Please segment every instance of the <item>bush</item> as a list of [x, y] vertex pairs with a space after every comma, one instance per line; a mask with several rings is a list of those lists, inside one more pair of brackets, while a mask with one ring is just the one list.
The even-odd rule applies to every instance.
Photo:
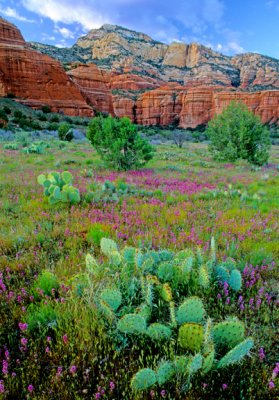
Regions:
[[51, 108], [47, 105], [45, 105], [41, 107], [42, 112], [45, 114], [50, 113], [51, 112]]
[[234, 161], [238, 159], [244, 159], [253, 164], [260, 165], [267, 163], [269, 155], [269, 149], [270, 143], [268, 130], [261, 122], [259, 117], [250, 112], [244, 104], [232, 102], [221, 114], [217, 115], [208, 123], [207, 134], [211, 141], [209, 148], [215, 158], [221, 160]]
[[115, 119], [111, 117], [104, 118], [100, 116], [91, 120], [87, 133], [87, 136], [91, 143], [103, 160], [108, 166], [118, 170], [129, 170], [129, 169], [142, 167], [145, 163], [153, 157], [153, 147], [137, 133], [137, 127], [131, 123], [130, 119], [126, 117], [119, 119]]
[[73, 132], [70, 125], [69, 124], [64, 122], [59, 125], [58, 132], [59, 139], [63, 141], [67, 141], [70, 142], [73, 138]]

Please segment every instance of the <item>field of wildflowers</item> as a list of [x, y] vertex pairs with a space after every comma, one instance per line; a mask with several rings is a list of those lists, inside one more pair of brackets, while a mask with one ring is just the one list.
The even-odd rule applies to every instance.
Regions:
[[[20, 146], [1, 144], [0, 153], [0, 319], [0, 398], [7, 399], [221, 399], [276, 399], [279, 393], [278, 320], [278, 287], [279, 147], [273, 147], [269, 166], [255, 169], [244, 162], [229, 164], [213, 162], [205, 144], [189, 144], [183, 149], [161, 145], [145, 169], [126, 172], [107, 171], [88, 142], [63, 144], [53, 138], [39, 153], [23, 152]], [[74, 186], [79, 189], [81, 201], [77, 204], [62, 203], [50, 204], [37, 180], [38, 176], [53, 171], [70, 171]], [[201, 303], [202, 317], [181, 321], [181, 312], [194, 298]], [[240, 328], [238, 341], [218, 341], [218, 330], [224, 324]], [[249, 349], [240, 353], [249, 340]], [[193, 334], [200, 342], [190, 342]], [[175, 278], [172, 271], [177, 271], [179, 278]], [[213, 361], [208, 365], [210, 353]]]

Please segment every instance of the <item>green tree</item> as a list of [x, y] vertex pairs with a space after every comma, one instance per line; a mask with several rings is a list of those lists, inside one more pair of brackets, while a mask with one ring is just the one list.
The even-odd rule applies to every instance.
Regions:
[[129, 118], [125, 117], [120, 119], [116, 119], [111, 117], [104, 118], [102, 115], [91, 119], [87, 132], [87, 136], [90, 141], [107, 166], [111, 167], [117, 170], [127, 170], [141, 167], [153, 157], [153, 147], [144, 139], [138, 134], [136, 125], [132, 124]]
[[238, 159], [244, 159], [253, 164], [260, 165], [267, 163], [269, 156], [269, 152], [270, 142], [268, 129], [262, 124], [260, 118], [249, 111], [247, 107], [242, 103], [231, 102], [230, 104], [221, 114], [217, 115], [210, 121], [206, 132], [211, 142], [209, 148], [215, 158], [221, 160], [234, 161]]
[[63, 141], [68, 141], [70, 142], [73, 138], [73, 132], [71, 128], [70, 124], [69, 124], [65, 122], [59, 125], [58, 132], [59, 139]]

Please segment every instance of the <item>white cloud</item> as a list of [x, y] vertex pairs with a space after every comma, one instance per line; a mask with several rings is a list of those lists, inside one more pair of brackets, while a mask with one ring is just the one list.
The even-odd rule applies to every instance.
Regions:
[[7, 8], [0, 7], [0, 13], [6, 17], [12, 18], [19, 21], [32, 23], [36, 21], [32, 20], [20, 15], [17, 11], [16, 9], [9, 7], [5, 7]]
[[53, 0], [47, 0], [43, 1], [39, 0], [22, 0], [22, 4], [26, 9], [30, 11], [49, 18], [56, 23], [61, 22], [69, 24], [73, 23], [77, 23], [81, 24], [84, 28], [88, 30], [99, 27], [103, 24], [109, 22], [108, 18], [94, 10], [94, 6], [84, 2], [74, 2], [62, 0], [58, 3], [57, 1]]
[[64, 38], [69, 38], [73, 39], [75, 37], [74, 33], [70, 30], [64, 27], [62, 28], [57, 27], [55, 31], [60, 33]]

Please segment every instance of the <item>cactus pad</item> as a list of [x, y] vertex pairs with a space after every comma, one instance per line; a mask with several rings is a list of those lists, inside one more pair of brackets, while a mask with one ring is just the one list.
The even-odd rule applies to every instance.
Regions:
[[177, 321], [179, 325], [181, 325], [186, 322], [194, 322], [201, 323], [205, 315], [205, 310], [202, 301], [199, 297], [194, 296], [186, 299], [179, 307], [177, 313]]
[[165, 361], [161, 362], [156, 371], [157, 381], [160, 386], [165, 384], [166, 383], [171, 380], [175, 373], [175, 369], [173, 363], [169, 361]]
[[239, 343], [244, 339], [244, 326], [243, 322], [242, 322], [237, 319], [227, 320], [219, 323], [214, 326], [212, 330], [213, 339], [216, 344], [220, 346], [225, 346], [229, 348], [233, 347]]
[[114, 312], [119, 308], [122, 302], [122, 296], [121, 292], [117, 289], [111, 288], [105, 288], [100, 294], [100, 299], [106, 303]]
[[238, 291], [241, 289], [242, 283], [242, 277], [240, 271], [236, 269], [233, 269], [232, 271], [228, 282], [230, 286], [234, 291]]
[[170, 339], [172, 333], [171, 329], [167, 326], [159, 323], [154, 323], [150, 325], [147, 330], [147, 334], [152, 340], [157, 341], [164, 341]]
[[141, 315], [135, 314], [126, 314], [119, 320], [117, 326], [118, 330], [126, 334], [142, 334], [146, 333], [146, 321]]
[[180, 327], [178, 337], [178, 341], [181, 347], [193, 351], [191, 352], [196, 352], [200, 351], [203, 342], [204, 334], [203, 328], [202, 325], [195, 323], [186, 323]]
[[157, 380], [155, 372], [151, 369], [147, 368], [139, 370], [132, 378], [131, 385], [132, 389], [136, 392], [139, 391], [143, 391], [150, 388], [156, 384]]
[[217, 368], [223, 368], [236, 363], [240, 362], [243, 358], [244, 357], [249, 354], [250, 351], [254, 344], [254, 342], [252, 338], [247, 338], [247, 339], [240, 343], [226, 354], [217, 364]]

